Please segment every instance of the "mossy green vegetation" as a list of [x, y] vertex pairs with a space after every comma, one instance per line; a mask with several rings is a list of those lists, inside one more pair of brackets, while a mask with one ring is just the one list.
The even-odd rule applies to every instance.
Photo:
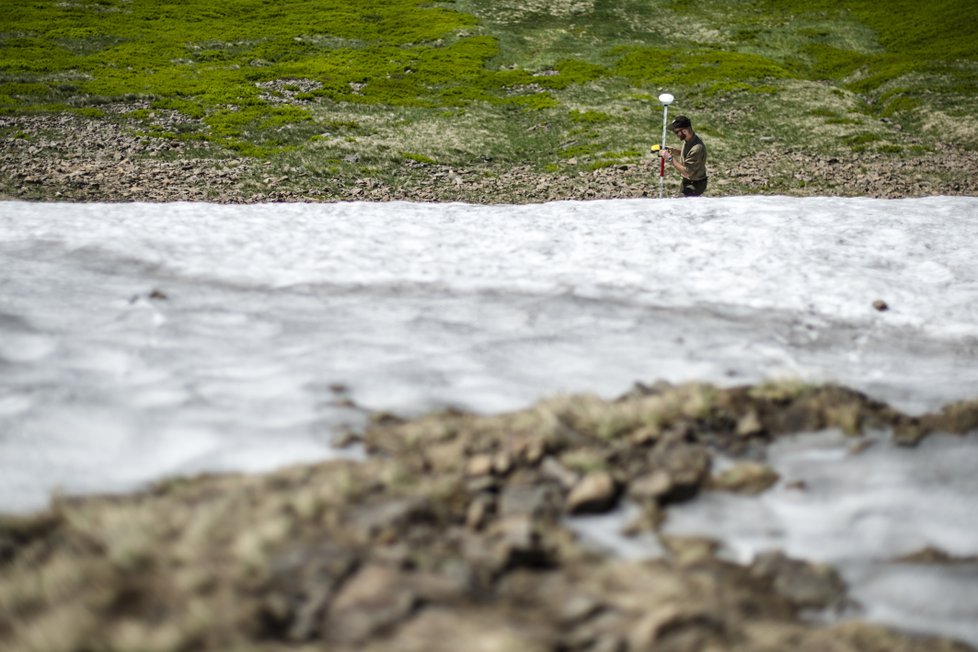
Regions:
[[722, 91], [732, 90], [751, 90], [753, 83], [795, 76], [785, 68], [769, 58], [754, 54], [728, 51], [716, 48], [690, 51], [668, 50], [657, 48], [636, 47], [621, 51], [622, 55], [615, 68], [616, 72], [636, 84], [655, 84], [671, 88], [684, 86], [698, 88], [701, 95], [708, 97]]
[[385, 104], [389, 106], [438, 106], [476, 100], [501, 100], [505, 86], [527, 81], [527, 75], [488, 69], [483, 63], [498, 52], [494, 38], [463, 33], [475, 25], [474, 17], [416, 0], [378, 0], [354, 3], [343, 0], [294, 1], [238, 0], [218, 4], [197, 0], [174, 3], [124, 0], [72, 3], [12, 0], [4, 7], [8, 17], [0, 42], [0, 88], [6, 111], [49, 109], [76, 97], [95, 102], [126, 97], [151, 98], [155, 108], [170, 108], [202, 120], [200, 136], [240, 149], [257, 146], [267, 153], [303, 138], [275, 134], [281, 126], [311, 122], [311, 113], [301, 108], [277, 106], [262, 94], [262, 83], [293, 79], [313, 79], [318, 84], [300, 100]]
[[[367, 172], [391, 178], [403, 172], [405, 160], [425, 165], [523, 165], [550, 171], [588, 170], [641, 160], [661, 129], [658, 94], [666, 89], [678, 98], [672, 110], [693, 116], [697, 129], [711, 136], [713, 161], [721, 162], [760, 134], [790, 147], [821, 152], [907, 152], [940, 138], [952, 123], [957, 144], [978, 149], [978, 42], [965, 26], [978, 23], [978, 5], [962, 0], [874, 3], [857, 0], [775, 0], [686, 3], [669, 0], [449, 0], [228, 0], [224, 2], [125, 0], [7, 0], [0, 35], [0, 115], [69, 110], [97, 119], [125, 120], [150, 137], [210, 141], [213, 151], [242, 153], [306, 171], [358, 178]], [[153, 113], [173, 110], [186, 118], [178, 128], [154, 124]], [[117, 101], [142, 104], [120, 114], [102, 108]]]

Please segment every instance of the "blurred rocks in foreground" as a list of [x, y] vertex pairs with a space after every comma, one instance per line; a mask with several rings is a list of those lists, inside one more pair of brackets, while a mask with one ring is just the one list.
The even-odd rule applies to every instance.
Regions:
[[[628, 500], [642, 508], [634, 531], [655, 532], [668, 508], [706, 491], [762, 492], [779, 480], [763, 462], [766, 445], [779, 436], [835, 427], [857, 438], [864, 428], [889, 428], [900, 442], [911, 446], [933, 431], [968, 433], [978, 428], [978, 402], [954, 404], [935, 414], [912, 418], [845, 388], [785, 384], [719, 389], [709, 385], [639, 387], [613, 402], [590, 396], [554, 397], [523, 411], [489, 417], [444, 410], [413, 421], [378, 417], [362, 436], [369, 460], [297, 467], [262, 476], [231, 475], [171, 480], [136, 495], [59, 499], [43, 514], [0, 519], [0, 650], [255, 650], [414, 651], [740, 651], [939, 652], [971, 649], [950, 640], [906, 634], [839, 616], [856, 608], [836, 570], [769, 552], [745, 566], [723, 561], [713, 540], [663, 537], [663, 557], [642, 563], [612, 558], [579, 542], [565, 523], [576, 514], [605, 513]], [[719, 454], [736, 462], [720, 473], [713, 467]], [[927, 557], [942, 564], [940, 550]]]

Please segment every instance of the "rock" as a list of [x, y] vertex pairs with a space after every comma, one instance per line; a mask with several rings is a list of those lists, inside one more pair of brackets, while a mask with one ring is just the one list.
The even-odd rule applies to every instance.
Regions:
[[416, 598], [406, 582], [397, 571], [387, 566], [372, 564], [363, 568], [344, 585], [330, 606], [324, 634], [327, 639], [343, 643], [361, 643], [401, 622], [411, 613], [416, 604]]
[[541, 520], [556, 521], [559, 517], [563, 508], [563, 499], [558, 488], [549, 483], [537, 484], [510, 482], [503, 490], [500, 496], [498, 509], [500, 517], [505, 519], [516, 516], [523, 516]]
[[[442, 473], [455, 470], [468, 465], [464, 451], [465, 447], [463, 441], [452, 439], [445, 441], [433, 442], [430, 446], [426, 446], [421, 454], [426, 470], [432, 473]], [[488, 477], [492, 474], [486, 472], [484, 468], [476, 468], [474, 474], [465, 473], [470, 480]]]
[[[659, 503], [667, 503], [685, 501], [695, 496], [709, 477], [710, 467], [710, 457], [703, 446], [694, 444], [663, 442], [658, 443], [649, 459], [652, 468], [667, 475], [669, 480], [669, 487], [658, 495]], [[660, 483], [665, 484], [664, 479], [656, 479]]]
[[710, 487], [719, 490], [755, 495], [761, 493], [777, 483], [780, 476], [771, 468], [764, 464], [749, 461], [737, 463], [712, 478]]
[[930, 430], [940, 430], [962, 435], [978, 431], [978, 400], [954, 402], [943, 407], [937, 415], [928, 415], [925, 419]]
[[478, 599], [482, 592], [474, 578], [472, 569], [460, 560], [453, 560], [436, 571], [414, 571], [407, 578], [413, 591], [421, 604], [426, 605], [435, 604], [456, 605], [465, 600]]
[[626, 615], [609, 608], [601, 611], [570, 628], [562, 638], [562, 646], [556, 649], [580, 649], [584, 650], [609, 649], [620, 652], [628, 649], [626, 638], [628, 619]]
[[655, 443], [660, 438], [662, 434], [661, 428], [657, 425], [646, 425], [635, 431], [631, 436], [631, 441], [636, 445], [643, 446]]
[[0, 515], [0, 570], [7, 563], [11, 562], [16, 558], [18, 551], [27, 547], [33, 540], [39, 540], [51, 535], [61, 523], [61, 519], [55, 514], [48, 512], [44, 512], [36, 515], [26, 516]]
[[536, 465], [540, 463], [545, 457], [547, 450], [546, 442], [541, 438], [536, 438], [524, 443], [520, 446], [519, 452], [521, 457], [527, 464]]
[[852, 402], [836, 405], [828, 405], [824, 407], [823, 412], [827, 422], [843, 431], [847, 436], [854, 437], [859, 435], [862, 431], [863, 411], [863, 406], [858, 403]]
[[561, 464], [558, 460], [551, 456], [546, 456], [540, 464], [540, 472], [546, 478], [556, 481], [565, 489], [572, 489], [580, 480], [580, 475]]
[[700, 563], [714, 560], [720, 544], [712, 539], [701, 537], [681, 537], [660, 535], [660, 539], [677, 563], [682, 566], [692, 566]]
[[433, 516], [429, 502], [421, 497], [416, 498], [396, 498], [372, 502], [357, 506], [350, 518], [350, 524], [366, 538], [371, 539], [396, 537], [398, 532], [420, 522], [430, 522]]
[[496, 454], [492, 459], [492, 470], [494, 474], [504, 476], [510, 473], [514, 466], [514, 462], [512, 456], [504, 451]]
[[672, 637], [681, 638], [682, 642], [670, 641], [667, 649], [692, 651], [706, 649], [708, 645], [723, 634], [723, 623], [699, 607], [674, 604], [668, 604], [653, 610], [632, 627], [628, 637], [629, 651], [642, 652], [654, 652], [665, 648], [667, 639]]
[[750, 410], [738, 420], [736, 428], [736, 434], [740, 437], [749, 437], [763, 433], [763, 426], [757, 413], [755, 410]]
[[483, 528], [488, 522], [495, 510], [495, 500], [490, 496], [485, 494], [481, 494], [476, 496], [470, 504], [466, 514], [466, 526], [471, 529], [478, 530]]
[[[722, 559], [711, 539], [658, 536], [668, 553], [664, 558], [639, 561], [615, 557], [578, 540], [565, 518], [564, 502], [608, 508], [607, 497], [626, 489], [641, 505], [645, 532], [665, 516], [672, 503], [701, 489], [709, 476], [709, 456], [730, 442], [763, 454], [768, 436], [742, 441], [735, 435], [738, 419], [753, 410], [773, 438], [786, 423], [833, 423], [838, 406], [876, 428], [915, 422], [922, 429], [973, 424], [974, 404], [959, 404], [937, 413], [912, 417], [888, 410], [844, 388], [767, 386], [712, 390], [711, 409], [683, 412], [688, 388], [661, 388], [654, 396], [662, 407], [672, 406], [660, 439], [637, 444], [618, 423], [633, 405], [653, 396], [643, 392], [619, 401], [595, 401], [586, 421], [553, 419], [553, 404], [490, 417], [444, 412], [414, 420], [376, 419], [366, 431], [374, 454], [358, 462], [336, 460], [258, 475], [230, 474], [178, 479], [132, 495], [59, 498], [44, 516], [0, 519], [0, 650], [37, 648], [38, 632], [57, 636], [58, 648], [82, 649], [96, 641], [104, 649], [326, 649], [338, 651], [547, 650], [627, 652], [634, 650], [716, 652], [733, 649], [862, 652], [957, 652], [968, 649], [947, 639], [926, 638], [857, 623], [831, 625], [807, 619], [807, 611], [847, 607], [846, 587], [833, 569], [770, 553], [745, 566]], [[492, 451], [489, 475], [465, 477], [466, 451]], [[927, 550], [894, 563], [975, 563]], [[546, 459], [530, 465], [524, 456], [528, 442], [545, 442]], [[421, 464], [441, 445], [444, 464]], [[510, 456], [513, 468], [502, 474], [501, 451]], [[327, 400], [345, 392], [322, 386]], [[579, 464], [573, 471], [554, 456]]]
[[496, 570], [503, 571], [519, 567], [540, 568], [550, 567], [555, 561], [555, 550], [547, 544], [539, 526], [528, 517], [514, 517], [496, 523], [491, 534], [496, 542], [493, 551], [493, 556]]
[[393, 638], [377, 642], [368, 647], [358, 648], [359, 652], [457, 652], [463, 651], [484, 652], [551, 652], [554, 648], [547, 629], [531, 621], [524, 621], [516, 614], [510, 614], [472, 607], [468, 608], [429, 608], [398, 629]]
[[492, 474], [494, 465], [494, 460], [492, 455], [486, 454], [477, 454], [469, 458], [466, 464], [466, 474], [473, 477], [484, 476]]
[[771, 583], [775, 591], [798, 609], [816, 609], [839, 608], [844, 604], [846, 597], [846, 586], [836, 571], [827, 565], [809, 563], [788, 558], [782, 552], [772, 552], [759, 555], [751, 565], [752, 575], [766, 577]]
[[270, 580], [260, 611], [270, 634], [295, 641], [311, 640], [320, 636], [327, 607], [334, 596], [336, 590], [356, 568], [358, 557], [354, 551], [329, 543], [313, 546], [299, 546], [288, 548], [271, 560], [269, 567]]
[[611, 474], [606, 471], [598, 471], [590, 473], [577, 483], [568, 495], [567, 502], [567, 511], [571, 514], [586, 514], [600, 513], [613, 509], [618, 497], [618, 486]]
[[584, 594], [575, 594], [563, 599], [559, 614], [559, 620], [564, 624], [572, 624], [584, 621], [598, 613], [604, 608], [604, 604], [593, 596]]
[[660, 469], [638, 478], [630, 483], [629, 488], [629, 494], [634, 498], [641, 501], [651, 501], [660, 502], [673, 490], [674, 486], [672, 478], [667, 471]]
[[899, 446], [910, 448], [916, 447], [929, 433], [929, 428], [917, 421], [909, 421], [898, 425], [894, 428], [893, 435], [893, 441]]
[[939, 548], [929, 546], [912, 553], [898, 557], [894, 561], [898, 563], [917, 564], [951, 565], [958, 564], [973, 564], [978, 563], [978, 556], [956, 557]]

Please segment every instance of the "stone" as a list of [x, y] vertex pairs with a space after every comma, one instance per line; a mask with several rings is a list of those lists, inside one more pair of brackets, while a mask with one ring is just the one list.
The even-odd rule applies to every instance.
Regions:
[[714, 560], [720, 546], [717, 541], [702, 537], [688, 537], [666, 536], [660, 535], [660, 539], [672, 556], [676, 563], [682, 566], [691, 566]]
[[504, 451], [496, 454], [492, 459], [492, 471], [497, 475], [504, 476], [510, 473], [514, 466], [514, 462], [512, 456], [508, 453]]
[[740, 437], [749, 437], [763, 433], [763, 426], [759, 417], [755, 410], [750, 410], [738, 420], [736, 428], [736, 434]]
[[492, 455], [486, 454], [478, 454], [470, 457], [466, 464], [466, 474], [475, 477], [490, 475], [492, 474], [494, 465], [494, 459]]
[[762, 493], [777, 483], [780, 477], [778, 473], [766, 464], [748, 461], [741, 461], [713, 477], [710, 484], [712, 489], [754, 495]]
[[560, 609], [559, 616], [560, 621], [565, 624], [571, 624], [583, 621], [601, 611], [604, 607], [601, 601], [590, 595], [582, 594], [576, 594], [564, 599]]
[[481, 652], [549, 652], [555, 648], [546, 629], [534, 623], [522, 621], [519, 617], [485, 609], [436, 607], [427, 609], [400, 628], [392, 638], [374, 643], [368, 647], [358, 648], [359, 652], [456, 652], [462, 651]]
[[[724, 559], [709, 538], [680, 538], [657, 532], [668, 554], [642, 561], [616, 557], [577, 538], [565, 519], [564, 501], [589, 483], [628, 492], [642, 508], [641, 532], [655, 527], [673, 502], [705, 486], [714, 443], [729, 439], [763, 456], [767, 436], [737, 441], [733, 416], [757, 410], [767, 424], [778, 423], [778, 411], [798, 410], [797, 423], [823, 419], [828, 406], [856, 404], [873, 424], [916, 423], [927, 430], [946, 423], [969, 428], [975, 413], [971, 404], [916, 418], [878, 408], [857, 394], [837, 389], [750, 388], [714, 390], [713, 422], [683, 422], [677, 411], [663, 436], [650, 445], [632, 442], [628, 428], [606, 441], [585, 428], [558, 441], [534, 411], [478, 419], [461, 415], [371, 424], [374, 455], [358, 461], [336, 460], [258, 475], [232, 474], [177, 479], [133, 495], [58, 498], [45, 518], [0, 518], [0, 605], [0, 649], [32, 649], [42, 635], [59, 649], [83, 649], [96, 631], [99, 645], [108, 649], [198, 649], [202, 644], [213, 649], [327, 649], [339, 652], [498, 650], [637, 651], [797, 650], [801, 652], [962, 652], [968, 648], [951, 641], [851, 623], [833, 624], [808, 619], [809, 612], [848, 607], [845, 585], [832, 568], [769, 553], [747, 567]], [[457, 442], [461, 451], [492, 451], [493, 472], [474, 478], [464, 476], [465, 456], [438, 467], [418, 464], [434, 446]], [[581, 462], [573, 472], [555, 460], [527, 465], [517, 441], [548, 441], [548, 453]], [[898, 562], [974, 565], [974, 559], [951, 558], [937, 550], [925, 550]], [[514, 466], [503, 476], [496, 469], [498, 451], [510, 453]], [[596, 421], [624, 406], [615, 402], [612, 410], [595, 409]]]
[[480, 494], [475, 497], [469, 505], [466, 514], [466, 526], [471, 529], [476, 530], [482, 529], [488, 522], [495, 511], [495, 501], [491, 496], [484, 494]]
[[671, 477], [668, 472], [660, 469], [640, 477], [630, 483], [629, 488], [629, 492], [632, 497], [641, 500], [651, 500], [657, 502], [672, 491], [674, 485]]
[[376, 538], [384, 535], [391, 536], [415, 523], [431, 521], [433, 515], [427, 499], [419, 498], [394, 498], [377, 501], [358, 506], [350, 517], [351, 524], [367, 538]]
[[592, 650], [599, 645], [613, 645], [612, 649], [627, 649], [627, 644], [625, 636], [628, 620], [626, 615], [612, 609], [604, 609], [572, 627], [562, 636], [565, 649], [573, 649]]
[[650, 456], [650, 463], [653, 468], [668, 475], [670, 482], [668, 490], [658, 496], [659, 503], [668, 503], [685, 501], [695, 496], [709, 477], [711, 463], [709, 455], [703, 446], [695, 444], [659, 442]]
[[974, 563], [977, 559], [975, 557], [960, 559], [953, 556], [941, 549], [933, 546], [928, 546], [913, 553], [900, 556], [893, 561], [900, 563], [925, 564], [947, 564], [958, 563], [962, 561], [969, 563]]
[[551, 567], [555, 560], [555, 551], [547, 545], [540, 528], [528, 517], [515, 517], [495, 523], [492, 534], [496, 542], [493, 551], [496, 570], [503, 571], [518, 567], [541, 568]]
[[767, 578], [776, 592], [797, 608], [802, 609], [815, 609], [840, 608], [844, 603], [846, 596], [846, 585], [835, 570], [825, 564], [815, 564], [788, 558], [780, 551], [759, 554], [750, 568], [753, 575]]
[[552, 484], [547, 483], [539, 484], [515, 483], [511, 481], [503, 490], [498, 501], [498, 511], [501, 518], [508, 518], [516, 516], [523, 516], [550, 521], [557, 521], [563, 509], [563, 500], [559, 489]]
[[270, 561], [268, 590], [261, 607], [264, 622], [271, 633], [295, 641], [311, 640], [319, 636], [327, 606], [337, 589], [356, 567], [357, 555], [351, 550], [328, 543], [315, 546], [297, 546], [288, 548]]
[[[629, 652], [653, 652], [663, 649], [686, 650], [692, 651], [705, 649], [713, 639], [723, 634], [723, 623], [699, 607], [679, 604], [666, 604], [651, 611], [632, 626], [628, 636]], [[667, 649], [665, 639], [678, 635], [682, 641], [678, 644], [670, 640]]]
[[619, 491], [617, 484], [611, 474], [606, 471], [596, 471], [588, 474], [574, 486], [567, 497], [567, 511], [571, 514], [589, 514], [606, 512], [614, 507], [618, 497]]
[[656, 425], [646, 425], [636, 430], [631, 436], [632, 443], [639, 446], [643, 446], [655, 443], [660, 438], [662, 434], [661, 428]]
[[545, 477], [556, 481], [564, 488], [569, 490], [577, 484], [580, 480], [580, 475], [569, 469], [552, 456], [546, 456], [540, 464], [540, 472]]
[[361, 643], [405, 619], [416, 606], [416, 596], [398, 572], [390, 567], [376, 564], [372, 564], [363, 568], [344, 585], [330, 606], [325, 635], [327, 639], [345, 643]]

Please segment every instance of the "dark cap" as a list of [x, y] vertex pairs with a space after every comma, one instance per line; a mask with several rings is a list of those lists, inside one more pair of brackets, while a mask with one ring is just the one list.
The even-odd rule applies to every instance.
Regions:
[[675, 118], [669, 125], [669, 130], [674, 130], [682, 128], [691, 128], [691, 122], [689, 118], [685, 116], [680, 115]]

